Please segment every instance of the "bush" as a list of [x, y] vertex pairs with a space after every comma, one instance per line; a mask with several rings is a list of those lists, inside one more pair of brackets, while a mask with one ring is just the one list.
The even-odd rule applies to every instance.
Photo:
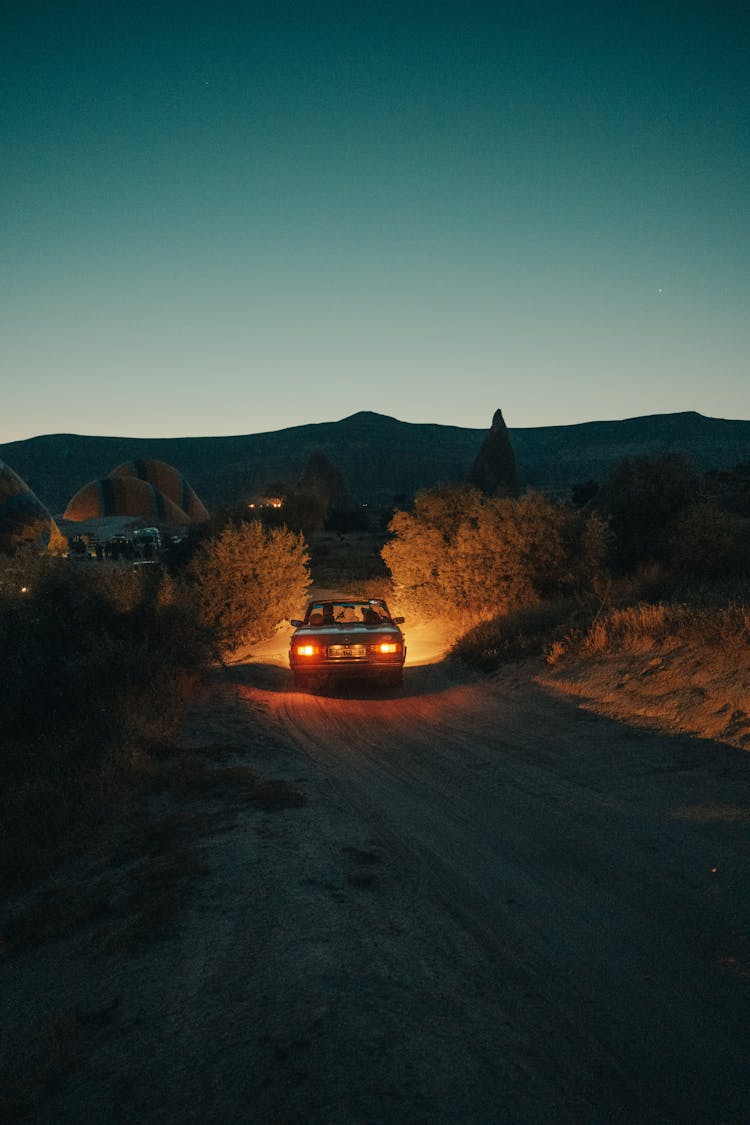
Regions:
[[561, 639], [572, 631], [588, 629], [600, 605], [596, 598], [584, 599], [555, 599], [512, 611], [477, 625], [457, 640], [452, 648], [452, 654], [471, 666], [484, 671], [491, 671], [502, 663], [555, 650], [562, 652], [565, 647]]
[[722, 509], [740, 516], [750, 517], [750, 460], [730, 468], [708, 471], [704, 479], [704, 487], [708, 496], [714, 500]]
[[79, 567], [70, 561], [17, 556], [0, 571], [0, 660], [5, 674], [0, 709], [3, 744], [0, 760], [0, 821], [4, 828], [0, 850], [0, 871], [17, 875], [65, 836], [100, 817], [112, 799], [142, 782], [151, 744], [170, 740], [184, 705], [186, 690], [210, 663], [210, 639], [172, 583], [160, 570]]
[[278, 622], [302, 606], [310, 582], [307, 550], [303, 537], [284, 528], [266, 528], [258, 521], [234, 524], [212, 538], [202, 541], [187, 568], [187, 577], [195, 596], [196, 609], [200, 620], [212, 632], [217, 652], [226, 654], [244, 643], [250, 643], [269, 637]]
[[392, 537], [381, 553], [392, 574], [399, 604], [407, 611], [436, 616], [447, 613], [456, 620], [469, 624], [490, 619], [521, 605], [586, 588], [600, 572], [610, 539], [606, 521], [596, 514], [584, 515], [531, 491], [520, 498], [488, 498], [473, 488], [450, 486], [417, 494], [412, 512], [396, 512], [389, 526]]
[[693, 505], [674, 520], [670, 530], [669, 544], [672, 566], [679, 572], [709, 579], [740, 574], [750, 569], [750, 520], [723, 510], [711, 501], [703, 501]]
[[750, 650], [750, 606], [734, 603], [723, 606], [705, 606], [689, 604], [640, 603], [636, 605], [611, 610], [584, 632], [570, 637], [568, 647], [586, 655], [636, 653], [658, 646], [668, 648], [685, 643], [736, 652], [741, 665], [746, 664]]
[[628, 572], [641, 565], [653, 562], [667, 562], [670, 554], [670, 525], [697, 500], [700, 488], [700, 478], [687, 458], [683, 454], [672, 453], [656, 457], [626, 458], [614, 466], [604, 486], [593, 501], [609, 520], [614, 534], [614, 562], [621, 571]]

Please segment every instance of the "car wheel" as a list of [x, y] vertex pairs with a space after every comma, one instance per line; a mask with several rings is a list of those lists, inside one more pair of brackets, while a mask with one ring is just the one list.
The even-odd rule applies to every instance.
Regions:
[[299, 690], [304, 690], [310, 687], [310, 679], [309, 675], [294, 672], [294, 680], [295, 688]]
[[400, 669], [389, 674], [385, 681], [386, 686], [394, 688], [399, 688], [403, 686], [403, 671]]

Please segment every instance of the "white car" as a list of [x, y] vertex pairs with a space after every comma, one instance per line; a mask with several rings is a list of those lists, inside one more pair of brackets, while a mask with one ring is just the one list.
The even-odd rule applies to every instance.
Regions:
[[361, 677], [375, 680], [384, 686], [397, 687], [403, 683], [403, 668], [406, 652], [404, 636], [399, 626], [405, 620], [401, 617], [392, 618], [384, 599], [346, 599], [310, 601], [303, 620], [290, 620], [295, 629], [290, 642], [289, 661], [297, 687], [304, 687], [317, 678]]

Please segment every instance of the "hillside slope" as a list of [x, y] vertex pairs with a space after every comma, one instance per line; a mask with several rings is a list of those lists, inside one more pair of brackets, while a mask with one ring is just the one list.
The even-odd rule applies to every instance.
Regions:
[[[145, 457], [159, 458], [173, 464], [185, 475], [209, 509], [247, 499], [276, 479], [295, 484], [311, 451], [320, 449], [340, 468], [356, 501], [389, 505], [394, 497], [442, 482], [466, 479], [486, 431], [445, 425], [408, 423], [372, 412], [360, 412], [342, 420], [294, 427], [267, 433], [220, 437], [146, 439], [53, 434], [0, 445], [0, 454], [54, 513], [61, 513], [71, 496], [84, 484], [107, 473], [120, 462]], [[733, 465], [750, 458], [750, 421], [715, 419], [690, 412], [566, 426], [509, 429], [521, 481], [538, 487], [562, 490], [587, 479], [600, 479], [614, 462], [623, 457], [684, 450], [701, 469]]]

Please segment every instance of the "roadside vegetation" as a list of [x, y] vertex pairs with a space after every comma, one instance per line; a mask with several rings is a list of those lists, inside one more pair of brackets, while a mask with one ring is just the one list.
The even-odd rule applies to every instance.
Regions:
[[0, 697], [0, 726], [2, 730], [0, 870], [7, 876], [22, 878], [63, 842], [106, 816], [123, 794], [142, 784], [150, 771], [149, 748], [171, 739], [184, 702], [208, 663], [211, 639], [178, 595], [173, 581], [155, 569], [84, 569], [62, 558], [36, 557], [28, 552], [9, 558], [0, 572], [0, 657], [4, 670], [4, 689]]
[[[603, 483], [583, 482], [567, 502], [537, 493], [491, 497], [469, 485], [448, 485], [421, 493], [393, 513], [387, 528], [287, 527], [276, 508], [260, 517], [239, 511], [220, 514], [158, 566], [86, 566], [25, 550], [0, 559], [0, 656], [6, 673], [0, 706], [3, 743], [0, 764], [0, 876], [19, 878], [46, 861], [63, 842], [104, 822], [131, 793], [163, 783], [165, 747], [172, 748], [183, 712], [210, 667], [234, 648], [269, 636], [279, 621], [302, 608], [313, 573], [318, 584], [356, 587], [358, 592], [387, 597], [393, 608], [411, 617], [447, 619], [460, 631], [453, 655], [489, 673], [511, 659], [533, 657], [564, 690], [620, 701], [629, 693], [594, 681], [587, 669], [609, 667], [616, 684], [629, 683], [631, 709], [651, 713], [663, 698], [689, 688], [678, 720], [744, 746], [750, 727], [750, 465], [701, 476], [680, 456], [623, 461]], [[704, 669], [717, 669], [717, 682], [709, 682]]]
[[532, 491], [520, 497], [487, 497], [474, 487], [448, 486], [418, 494], [412, 510], [396, 512], [390, 524], [392, 538], [381, 551], [393, 577], [395, 594], [402, 609], [427, 617], [448, 615], [465, 628], [504, 618], [518, 609], [575, 596], [588, 591], [603, 568], [611, 537], [605, 520], [596, 512], [584, 514]]
[[106, 823], [131, 794], [163, 785], [166, 752], [174, 751], [178, 727], [186, 707], [217, 657], [248, 640], [267, 636], [287, 613], [291, 599], [302, 600], [309, 579], [306, 551], [302, 537], [285, 529], [266, 529], [258, 522], [232, 525], [201, 541], [191, 558], [171, 573], [161, 566], [85, 565], [26, 549], [0, 559], [0, 658], [4, 671], [0, 718], [3, 740], [0, 767], [0, 881], [21, 882], [45, 866], [62, 846]]
[[197, 619], [212, 636], [218, 653], [221, 657], [242, 644], [261, 640], [271, 635], [276, 624], [297, 609], [301, 609], [310, 583], [307, 548], [302, 534], [289, 531], [286, 527], [268, 528], [258, 519], [230, 524], [216, 535], [201, 542], [185, 570], [188, 591], [192, 595]]
[[[491, 672], [510, 660], [542, 657], [558, 685], [585, 696], [587, 690], [612, 708], [628, 696], [622, 686], [644, 672], [649, 682], [648, 699], [631, 684], [629, 701], [620, 714], [666, 716], [671, 727], [705, 733], [750, 748], [750, 464], [700, 476], [683, 456], [672, 454], [663, 457], [628, 459], [615, 466], [605, 483], [585, 482], [567, 503], [531, 492], [519, 497], [487, 497], [469, 487], [447, 487], [418, 494], [411, 509], [394, 514], [383, 556], [393, 576], [396, 599], [403, 610], [431, 617], [453, 614], [461, 631], [452, 654], [478, 669]], [[611, 681], [595, 685], [591, 668], [611, 667]]]
[[747, 582], [724, 586], [710, 597], [704, 587], [681, 591], [686, 600], [642, 601], [604, 611], [586, 629], [573, 629], [547, 647], [547, 682], [558, 689], [582, 698], [586, 706], [632, 723], [694, 734], [750, 750], [750, 604]]

